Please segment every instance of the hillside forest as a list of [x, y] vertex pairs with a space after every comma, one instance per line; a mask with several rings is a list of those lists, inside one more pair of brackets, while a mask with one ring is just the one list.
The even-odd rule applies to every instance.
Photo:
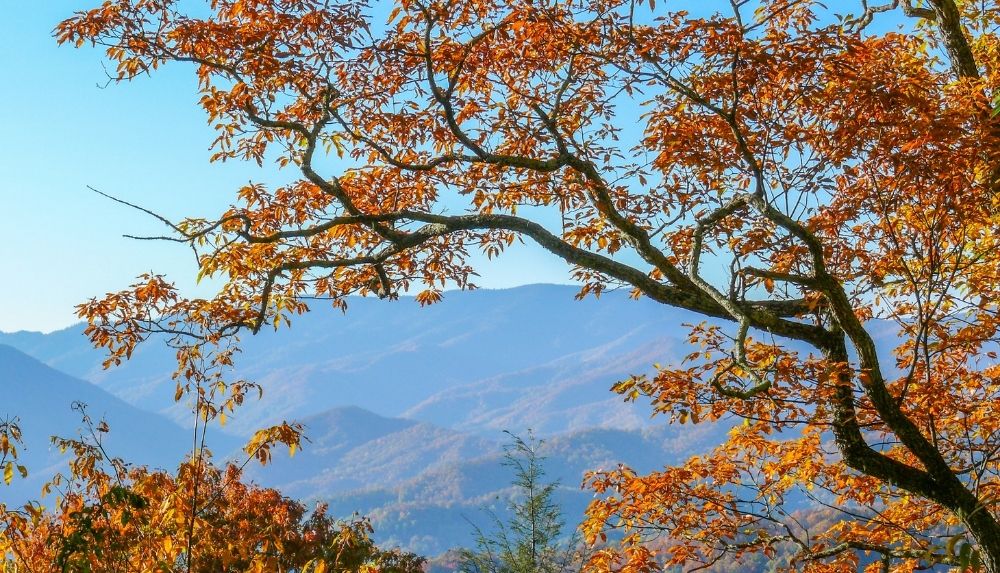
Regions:
[[[0, 333], [0, 569], [12, 572], [241, 571], [315, 573], [565, 573], [689, 571], [907, 572], [922, 570], [1000, 573], [1000, 4], [990, 0], [705, 0], [108, 0], [82, 3], [52, 30], [59, 46], [102, 52], [107, 88], [123, 89], [179, 69], [197, 85], [197, 105], [214, 134], [206, 160], [218, 164], [248, 163], [281, 175], [283, 183], [251, 182], [226, 192], [228, 206], [210, 216], [166, 216], [141, 199], [92, 183], [93, 198], [162, 230], [122, 240], [170, 245], [193, 256], [190, 273], [206, 290], [190, 291], [154, 269], [78, 304], [76, 325], [60, 331]], [[525, 245], [540, 250], [571, 284], [542, 285], [516, 257]], [[496, 290], [476, 288], [495, 260], [511, 260], [522, 287]], [[144, 101], [150, 125], [160, 121], [156, 101]]]

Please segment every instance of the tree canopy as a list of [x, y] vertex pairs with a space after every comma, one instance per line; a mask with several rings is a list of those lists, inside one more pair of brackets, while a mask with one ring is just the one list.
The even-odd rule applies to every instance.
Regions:
[[[102, 45], [116, 66], [112, 80], [126, 81], [172, 62], [189, 62], [200, 83], [201, 105], [217, 132], [212, 160], [270, 161], [300, 175], [277, 189], [249, 183], [219, 218], [170, 221], [168, 239], [188, 244], [199, 254], [199, 273], [224, 283], [213, 299], [189, 299], [158, 274], [79, 307], [92, 339], [118, 363], [153, 332], [172, 334], [179, 349], [178, 396], [195, 391], [206, 419], [240, 403], [249, 387], [216, 374], [231, 361], [238, 335], [282, 324], [320, 298], [346, 308], [348, 294], [395, 296], [413, 291], [421, 304], [436, 302], [447, 285], [469, 288], [475, 275], [472, 253], [500, 256], [516, 240], [535, 242], [566, 263], [585, 297], [613, 287], [701, 314], [711, 321], [692, 327], [689, 360], [617, 384], [628, 400], [650, 400], [659, 413], [681, 423], [743, 418], [719, 449], [649, 476], [623, 469], [594, 475], [589, 483], [599, 494], [583, 527], [591, 541], [620, 528], [625, 538], [591, 560], [594, 570], [645, 571], [666, 564], [696, 566], [743, 554], [791, 547], [793, 568], [811, 571], [853, 570], [865, 551], [885, 570], [906, 571], [935, 564], [973, 565], [1000, 573], [1000, 524], [997, 520], [1000, 367], [995, 364], [1000, 276], [998, 133], [990, 103], [998, 89], [1000, 7], [993, 1], [948, 0], [822, 3], [811, 0], [733, 0], [712, 15], [690, 14], [685, 2], [623, 0], [215, 0], [195, 11], [174, 0], [109, 0], [58, 25], [59, 42]], [[799, 495], [838, 509], [840, 518], [809, 527], [784, 505]], [[899, 332], [892, 354], [878, 352], [871, 333], [878, 327]], [[294, 441], [295, 429], [284, 425], [259, 439]], [[655, 552], [650, 536], [669, 538]]]
[[[82, 404], [78, 406], [85, 428], [77, 438], [52, 437], [53, 445], [70, 454], [69, 471], [57, 474], [43, 486], [43, 503], [31, 502], [14, 508], [0, 502], [0, 572], [114, 573], [131, 571], [252, 572], [295, 571], [301, 573], [422, 573], [424, 558], [397, 550], [382, 550], [371, 540], [372, 528], [364, 518], [342, 521], [330, 517], [324, 504], [311, 510], [277, 491], [243, 482], [242, 467], [229, 462], [223, 469], [211, 463], [207, 452], [198, 449], [173, 472], [132, 465], [108, 453], [104, 438], [111, 429], [105, 421], [92, 421]], [[15, 459], [21, 435], [12, 421], [0, 426], [0, 443], [11, 442], [5, 452]]]

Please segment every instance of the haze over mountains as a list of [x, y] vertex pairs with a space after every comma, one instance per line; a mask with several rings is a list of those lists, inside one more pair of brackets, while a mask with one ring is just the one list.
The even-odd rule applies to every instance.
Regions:
[[32, 470], [27, 480], [16, 480], [11, 487], [0, 487], [0, 502], [23, 500], [37, 495], [41, 485], [57, 471], [64, 471], [66, 457], [49, 445], [49, 437], [55, 435], [72, 438], [85, 429], [82, 423], [82, 412], [73, 409], [75, 402], [86, 403], [86, 413], [96, 422], [103, 418], [116, 430], [105, 437], [106, 447], [116, 455], [138, 464], [170, 468], [182, 459], [190, 444], [190, 434], [179, 426], [160, 416], [142, 411], [90, 383], [68, 376], [9, 346], [0, 344], [0, 395], [5, 396], [0, 408], [0, 417], [17, 417], [27, 445], [18, 461]]
[[[293, 320], [292, 328], [245, 338], [236, 373], [264, 384], [266, 399], [243, 408], [227, 427], [239, 434], [280, 420], [310, 416], [338, 406], [358, 406], [384, 416], [400, 416], [472, 432], [532, 428], [543, 434], [595, 426], [637, 429], [647, 424], [648, 414], [607, 392], [612, 383], [627, 374], [649, 371], [652, 362], [669, 362], [683, 355], [686, 333], [679, 323], [700, 321], [699, 317], [643, 299], [630, 300], [624, 292], [607, 293], [599, 299], [573, 300], [577, 289], [570, 286], [535, 285], [510, 289], [447, 293], [444, 302], [422, 309], [409, 298], [394, 302], [358, 298], [351, 300], [346, 314], [324, 307]], [[69, 375], [92, 382], [137, 407], [186, 422], [187, 407], [173, 404], [173, 351], [155, 343], [145, 344], [127, 364], [104, 372], [101, 368], [102, 352], [92, 349], [78, 326], [49, 334], [29, 333], [0, 334], [0, 344], [10, 345]]]
[[[215, 429], [212, 447], [218, 458], [237, 451], [236, 443], [257, 428], [284, 420], [302, 420], [311, 441], [293, 460], [279, 454], [273, 467], [247, 470], [256, 481], [281, 488], [288, 496], [329, 501], [337, 512], [372, 514], [380, 538], [429, 555], [472, 542], [469, 521], [489, 525], [482, 508], [490, 505], [502, 512], [511, 476], [501, 463], [502, 429], [523, 434], [530, 428], [544, 439], [550, 477], [561, 481], [560, 495], [570, 524], [577, 522], [590, 494], [579, 489], [584, 470], [615, 467], [620, 461], [645, 472], [695, 453], [720, 440], [725, 428], [708, 425], [665, 427], [640, 404], [627, 404], [608, 390], [614, 382], [631, 374], [650, 371], [654, 362], [671, 363], [687, 353], [683, 323], [700, 322], [698, 317], [618, 291], [576, 302], [574, 286], [535, 285], [506, 290], [447, 293], [442, 303], [424, 308], [405, 298], [394, 303], [372, 299], [351, 299], [347, 313], [322, 308], [293, 320], [292, 328], [245, 338], [235, 374], [264, 384], [264, 399], [244, 406], [222, 431]], [[0, 413], [20, 415], [33, 451], [45, 451], [41, 465], [54, 463], [45, 443], [49, 433], [71, 433], [80, 422], [68, 408], [70, 400], [89, 401], [93, 415], [108, 414], [118, 454], [137, 462], [168, 466], [188, 448], [190, 413], [186, 405], [173, 403], [173, 352], [153, 340], [120, 368], [101, 370], [102, 353], [91, 348], [79, 326], [50, 334], [28, 333], [0, 334], [0, 369], [9, 395], [45, 393], [45, 397], [17, 400], [0, 406]], [[53, 394], [68, 404], [65, 412], [54, 406]]]

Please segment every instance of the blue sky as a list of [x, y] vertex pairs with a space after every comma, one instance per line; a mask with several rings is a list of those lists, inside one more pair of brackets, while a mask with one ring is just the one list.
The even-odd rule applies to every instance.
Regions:
[[[88, 185], [172, 217], [215, 215], [229, 204], [237, 188], [249, 180], [275, 184], [293, 175], [266, 164], [208, 164], [208, 146], [214, 136], [198, 104], [193, 70], [178, 63], [132, 83], [102, 87], [106, 77], [100, 51], [57, 46], [50, 33], [54, 25], [74, 11], [95, 5], [97, 0], [47, 0], [43, 2], [9, 3], [0, 24], [0, 85], [0, 118], [6, 134], [0, 159], [0, 259], [3, 270], [0, 285], [0, 331], [59, 329], [75, 322], [73, 306], [93, 296], [129, 285], [135, 276], [148, 271], [163, 272], [185, 289], [194, 289], [195, 269], [190, 251], [178, 245], [127, 240], [121, 234], [162, 233], [156, 222], [88, 191]], [[523, 247], [482, 268], [479, 286], [498, 288], [534, 282], [568, 282], [567, 267], [537, 248]], [[199, 295], [210, 295], [204, 285]]]
[[[164, 230], [155, 221], [89, 191], [87, 185], [177, 219], [186, 216], [212, 217], [228, 206], [236, 189], [250, 180], [275, 185], [295, 176], [292, 171], [246, 163], [208, 164], [208, 147], [214, 136], [199, 106], [193, 70], [177, 63], [128, 84], [107, 85], [103, 57], [98, 49], [58, 47], [51, 35], [54, 25], [77, 10], [92, 7], [99, 0], [45, 0], [44, 2], [10, 2], [0, 23], [0, 118], [5, 134], [0, 160], [0, 265], [0, 331], [59, 329], [76, 322], [73, 306], [87, 299], [128, 285], [138, 274], [153, 271], [166, 274], [188, 292], [209, 297], [209, 285], [195, 286], [196, 269], [190, 251], [176, 244], [127, 240], [121, 234], [159, 234]], [[501, 260], [480, 264], [479, 287], [498, 288], [538, 282], [569, 282], [567, 266], [535, 246], [513, 248]], [[701, 13], [722, 4], [717, 0], [670, 3], [670, 8], [696, 6]], [[886, 15], [877, 22], [879, 28], [899, 26], [899, 15]]]

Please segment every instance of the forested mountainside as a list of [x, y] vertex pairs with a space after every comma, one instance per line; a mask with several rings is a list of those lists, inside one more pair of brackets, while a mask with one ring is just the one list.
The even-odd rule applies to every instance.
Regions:
[[[448, 293], [442, 303], [424, 309], [405, 298], [393, 304], [369, 299], [351, 299], [347, 313], [322, 309], [297, 319], [289, 330], [246, 338], [236, 374], [264, 383], [265, 398], [242, 408], [225, 427], [212, 426], [208, 440], [217, 460], [244, 458], [238, 446], [255, 428], [285, 419], [304, 423], [308, 440], [294, 459], [280, 453], [269, 467], [246, 466], [249, 478], [303, 500], [329, 502], [338, 515], [358, 512], [372, 516], [379, 539], [430, 555], [472, 542], [471, 522], [489, 525], [488, 507], [502, 514], [511, 492], [509, 471], [500, 465], [504, 430], [523, 433], [531, 429], [546, 440], [543, 450], [551, 478], [561, 483], [557, 496], [571, 524], [579, 520], [591, 494], [579, 488], [585, 471], [625, 464], [643, 472], [684, 459], [723, 440], [727, 425], [666, 426], [642, 404], [627, 404], [608, 390], [615, 381], [634, 373], [648, 372], [654, 363], [676, 363], [685, 352], [685, 330], [676, 325], [692, 319], [681, 312], [616, 292], [576, 302], [574, 286], [537, 285], [505, 290]], [[58, 464], [59, 455], [48, 447], [49, 434], [72, 434], [80, 427], [79, 416], [69, 410], [73, 400], [87, 402], [94, 417], [106, 416], [113, 427], [108, 450], [133, 462], [164, 466], [175, 463], [191, 445], [189, 405], [173, 403], [173, 353], [163, 345], [148, 344], [120, 368], [102, 370], [102, 354], [90, 347], [80, 326], [48, 334], [22, 332], [0, 335], [0, 367], [15, 399], [4, 404], [2, 413], [21, 417], [29, 447], [28, 463], [39, 478]], [[34, 478], [3, 496], [26, 496], [40, 483]]]
[[[630, 374], [650, 371], [653, 362], [670, 363], [684, 355], [686, 332], [677, 324], [697, 321], [695, 316], [644, 299], [633, 300], [624, 292], [607, 292], [598, 299], [575, 300], [576, 286], [535, 285], [511, 289], [448, 292], [441, 303], [423, 309], [408, 296], [392, 302], [368, 298], [350, 298], [346, 314], [317, 304], [314, 312], [295, 318], [290, 329], [245, 338], [235, 374], [263, 383], [266, 399], [245, 405], [226, 426], [237, 434], [285, 419], [309, 417], [339, 406], [358, 406], [384, 416], [409, 418], [451, 428], [485, 433], [532, 428], [543, 434], [594, 427], [639, 428], [648, 424], [648, 410], [623, 403], [608, 391], [612, 383]], [[78, 326], [50, 334], [26, 333], [0, 334], [0, 343], [11, 345], [63, 372], [89, 381], [139, 408], [160, 412], [182, 423], [188, 414], [185, 405], [172, 405], [174, 352], [157, 343], [144, 345], [131, 360], [112, 370], [101, 370], [102, 353], [92, 349]]]
[[[277, 456], [274, 465], [252, 470], [248, 474], [259, 482], [304, 499], [329, 502], [336, 514], [348, 515], [356, 511], [371, 517], [380, 540], [428, 555], [437, 555], [452, 547], [470, 546], [474, 540], [473, 523], [487, 529], [493, 525], [489, 512], [506, 517], [506, 506], [514, 492], [512, 470], [502, 464], [501, 446], [510, 439], [499, 431], [488, 437], [448, 429], [428, 423], [384, 418], [356, 408], [339, 408], [304, 421], [311, 440], [294, 458]], [[725, 428], [705, 424], [681, 429], [660, 425], [637, 430], [602, 429], [576, 430], [548, 436], [541, 447], [547, 478], [560, 483], [556, 496], [570, 524], [578, 523], [593, 493], [580, 489], [586, 471], [612, 469], [622, 462], [639, 471], [648, 471], [694, 454], [719, 441]]]
[[[133, 463], [166, 468], [173, 468], [191, 448], [191, 434], [170, 420], [134, 407], [91, 383], [64, 374], [9, 346], [0, 344], [0, 385], [4, 398], [0, 406], [0, 418], [17, 418], [26, 443], [19, 462], [31, 471], [28, 480], [16, 480], [8, 487], [0, 487], [0, 502], [11, 502], [37, 496], [40, 486], [57, 471], [64, 471], [67, 457], [50, 445], [50, 436], [75, 437], [84, 428], [80, 411], [73, 408], [76, 402], [87, 404], [86, 411], [96, 424], [104, 418], [113, 430], [104, 437], [107, 450]], [[236, 442], [227, 436], [219, 445], [231, 448]]]

